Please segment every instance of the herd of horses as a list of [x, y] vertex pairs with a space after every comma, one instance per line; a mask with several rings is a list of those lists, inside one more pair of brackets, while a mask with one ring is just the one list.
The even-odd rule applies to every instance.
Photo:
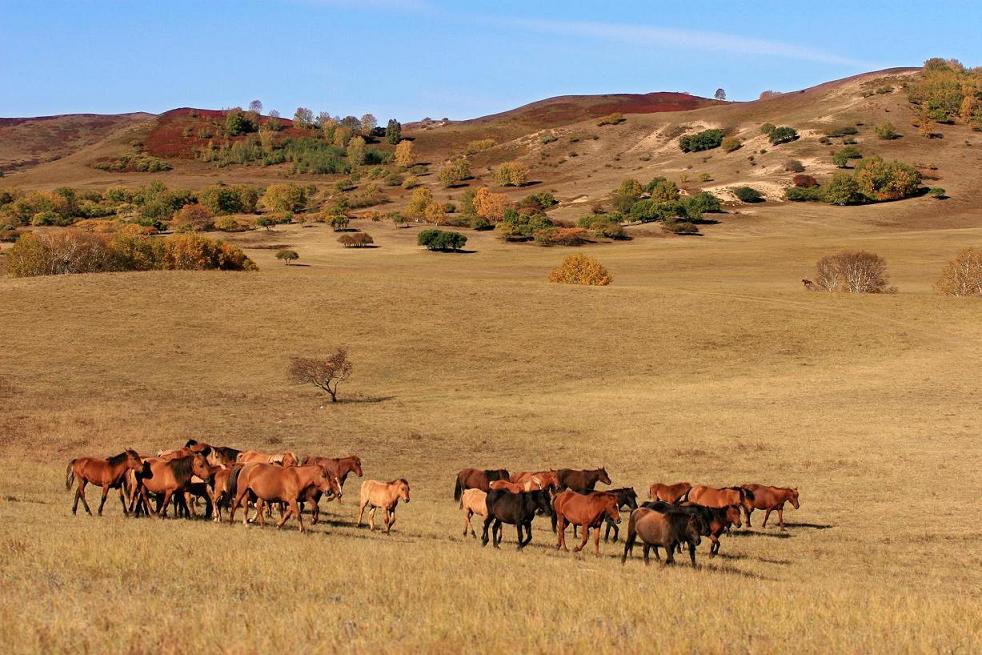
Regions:
[[[575, 551], [583, 550], [593, 532], [596, 556], [600, 555], [601, 528], [605, 528], [604, 541], [618, 541], [622, 510], [630, 511], [622, 564], [640, 540], [646, 565], [652, 549], [659, 560], [659, 547], [666, 550], [666, 563], [674, 563], [674, 555], [686, 546], [695, 567], [697, 547], [705, 536], [710, 540], [710, 558], [719, 553], [721, 535], [746, 523], [749, 528], [753, 511], [764, 510], [764, 528], [771, 513], [776, 511], [782, 531], [784, 504], [799, 508], [798, 489], [755, 484], [718, 488], [687, 483], [652, 484], [647, 492], [650, 500], [639, 505], [636, 491], [630, 486], [597, 491], [597, 484], [613, 484], [605, 468], [589, 470], [557, 469], [510, 474], [506, 469], [463, 469], [457, 475], [453, 497], [465, 515], [464, 535], [477, 536], [471, 521], [475, 515], [483, 518], [482, 544], [500, 548], [504, 523], [516, 526], [518, 550], [532, 542], [532, 521], [538, 516], [548, 516], [557, 539], [556, 548], [566, 551], [566, 531], [569, 526], [584, 533]], [[312, 523], [318, 523], [321, 498], [341, 500], [348, 475], [364, 476], [359, 456], [335, 457], [308, 456], [301, 459], [293, 452], [271, 453], [217, 446], [190, 439], [182, 447], [148, 456], [129, 449], [105, 459], [85, 457], [70, 460], [66, 472], [66, 489], [77, 483], [72, 511], [75, 515], [80, 501], [91, 516], [84, 489], [90, 484], [103, 490], [97, 513], [101, 516], [110, 491], [117, 489], [124, 515], [166, 517], [170, 506], [176, 516], [196, 517], [198, 501], [205, 502], [204, 516], [220, 523], [224, 509], [231, 524], [239, 507], [243, 510], [243, 524], [254, 522], [263, 527], [275, 506], [279, 511], [278, 529], [293, 517], [304, 533], [303, 512], [309, 502]], [[391, 531], [399, 501], [410, 503], [410, 486], [405, 478], [388, 481], [366, 480], [361, 484], [357, 525], [361, 526], [366, 509], [370, 530], [375, 530], [375, 513], [381, 508], [385, 532]]]

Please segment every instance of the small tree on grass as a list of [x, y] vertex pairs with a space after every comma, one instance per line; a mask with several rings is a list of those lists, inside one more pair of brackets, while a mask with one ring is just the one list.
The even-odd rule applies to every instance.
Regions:
[[461, 233], [449, 231], [445, 231], [433, 229], [429, 229], [419, 232], [417, 241], [418, 245], [424, 246], [431, 251], [441, 251], [446, 252], [459, 250], [467, 243], [467, 237]]
[[290, 265], [294, 261], [299, 260], [299, 255], [295, 250], [284, 249], [279, 251], [275, 254], [276, 258], [286, 263], [286, 265]]
[[764, 202], [764, 198], [762, 194], [754, 188], [747, 186], [741, 186], [735, 188], [732, 190], [734, 194], [741, 202], [750, 203]]
[[302, 384], [311, 384], [321, 389], [330, 395], [332, 402], [337, 402], [338, 386], [350, 378], [353, 366], [348, 357], [347, 347], [341, 346], [328, 356], [320, 358], [310, 358], [296, 357], [292, 358], [289, 370], [290, 377], [294, 382]]
[[852, 293], [890, 293], [896, 290], [888, 287], [885, 259], [873, 253], [862, 251], [843, 251], [832, 255], [826, 256], [818, 261], [815, 283], [822, 289], [829, 291], [844, 291]]
[[973, 248], [968, 248], [963, 250], [952, 260], [947, 263], [940, 278], [935, 285], [940, 294], [957, 296], [982, 296], [982, 250], [977, 250]]
[[605, 267], [598, 260], [582, 254], [574, 254], [566, 257], [560, 265], [551, 271], [548, 278], [549, 282], [598, 286], [605, 286], [610, 284], [612, 277]]
[[363, 248], [374, 243], [373, 239], [369, 234], [362, 232], [358, 232], [354, 233], [341, 235], [338, 240], [344, 247]]

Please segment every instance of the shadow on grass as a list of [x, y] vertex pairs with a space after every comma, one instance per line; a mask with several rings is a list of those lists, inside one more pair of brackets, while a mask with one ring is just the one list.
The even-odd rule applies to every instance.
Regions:
[[798, 523], [794, 522], [785, 522], [785, 526], [789, 528], [805, 528], [823, 530], [833, 528], [834, 526], [830, 524], [821, 524], [802, 522]]
[[353, 396], [340, 398], [334, 403], [328, 403], [331, 404], [337, 404], [380, 403], [386, 401], [395, 399], [396, 397], [392, 395], [386, 396], [357, 395]]
[[785, 566], [793, 564], [792, 560], [780, 559], [772, 559], [764, 557], [737, 555], [719, 552], [716, 557], [723, 560], [735, 560], [733, 561], [749, 560], [756, 561], [765, 564], [780, 565]]
[[783, 539], [791, 538], [791, 534], [787, 532], [768, 532], [753, 530], [743, 530], [739, 531], [734, 531], [729, 534], [729, 536], [736, 537], [763, 537]]

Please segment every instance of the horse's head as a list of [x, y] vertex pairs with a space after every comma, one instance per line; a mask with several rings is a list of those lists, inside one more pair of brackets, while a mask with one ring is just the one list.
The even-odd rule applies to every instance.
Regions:
[[611, 480], [606, 470], [605, 466], [597, 470], [598, 477], [598, 481], [603, 483], [609, 485], [611, 484]]
[[213, 476], [214, 472], [212, 468], [209, 465], [205, 456], [200, 453], [196, 453], [192, 456], [191, 463], [191, 467], [192, 473], [203, 480], [208, 480]]
[[339, 501], [342, 496], [342, 490], [337, 477], [330, 473], [320, 469], [320, 474], [316, 481], [316, 487], [322, 494], [333, 494]]
[[290, 467], [299, 465], [299, 460], [296, 454], [292, 452], [286, 452], [282, 454], [282, 457], [279, 463], [284, 467]]
[[627, 506], [628, 509], [633, 510], [638, 508], [637, 500], [637, 494], [634, 488], [628, 488], [623, 491], [622, 500], [623, 504]]
[[755, 496], [752, 490], [748, 488], [742, 487], [739, 490], [740, 503], [743, 508], [748, 511], [752, 511], [754, 508], [754, 502]]
[[137, 452], [131, 449], [125, 450], [126, 456], [126, 464], [128, 469], [139, 469], [143, 467], [143, 461]]
[[799, 493], [797, 488], [791, 488], [789, 491], [789, 500], [796, 510], [800, 508], [799, 501]]
[[730, 505], [725, 508], [725, 517], [728, 522], [738, 528], [742, 527], [741, 513], [739, 505]]
[[186, 448], [190, 448], [198, 444], [199, 442], [193, 438], [189, 438], [186, 442], [184, 446]]
[[410, 487], [408, 481], [404, 479], [400, 479], [397, 481], [398, 489], [398, 495], [404, 502], [409, 503], [410, 501]]
[[362, 477], [363, 473], [361, 461], [358, 456], [351, 456], [352, 464], [352, 470], [356, 475], [358, 477]]
[[532, 505], [532, 507], [536, 514], [540, 514], [551, 517], [554, 512], [552, 504], [552, 500], [550, 494], [547, 490], [540, 490], [527, 493]]
[[606, 516], [609, 520], [615, 523], [620, 523], [621, 519], [620, 517], [619, 504], [617, 498], [612, 496], [607, 499], [604, 508]]
[[697, 547], [701, 542], [701, 535], [705, 532], [707, 527], [703, 519], [699, 515], [694, 513], [689, 516], [685, 526], [684, 533], [685, 540]]

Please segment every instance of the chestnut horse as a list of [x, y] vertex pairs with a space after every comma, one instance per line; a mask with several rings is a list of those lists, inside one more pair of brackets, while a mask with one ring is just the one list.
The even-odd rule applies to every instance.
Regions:
[[361, 526], [363, 514], [366, 508], [370, 508], [369, 517], [370, 530], [374, 532], [375, 526], [374, 518], [377, 509], [382, 508], [384, 513], [383, 521], [388, 535], [396, 519], [395, 514], [396, 508], [400, 498], [406, 503], [410, 503], [410, 489], [408, 481], [404, 479], [397, 479], [386, 483], [373, 480], [367, 480], [362, 483], [360, 491], [359, 510], [357, 527]]
[[780, 529], [784, 530], [783, 514], [784, 504], [789, 501], [795, 509], [800, 509], [798, 488], [788, 488], [774, 487], [757, 484], [746, 484], [741, 487], [752, 494], [752, 503], [750, 507], [744, 506], [744, 510], [748, 527], [751, 527], [751, 514], [755, 509], [766, 511], [762, 527], [766, 527], [766, 523], [771, 512], [776, 510], [778, 513]]
[[608, 485], [612, 483], [606, 471], [605, 467], [592, 470], [583, 470], [561, 469], [556, 471], [558, 482], [557, 490], [562, 491], [568, 489], [584, 494], [593, 491], [597, 483], [601, 482]]
[[228, 482], [232, 472], [231, 468], [223, 467], [216, 470], [212, 479], [211, 496], [211, 500], [213, 508], [212, 519], [216, 522], [221, 522], [221, 511], [222, 507], [230, 507], [231, 499], [228, 493]]
[[545, 486], [541, 479], [533, 476], [525, 479], [521, 482], [510, 482], [506, 480], [494, 480], [489, 483], [489, 490], [504, 490], [513, 493], [519, 493], [546, 489], [551, 487]]
[[669, 508], [663, 512], [643, 506], [631, 513], [622, 561], [624, 563], [633, 550], [634, 543], [639, 536], [644, 546], [643, 550], [644, 564], [649, 565], [649, 550], [654, 549], [656, 558], [660, 559], [657, 547], [664, 547], [667, 552], [667, 564], [674, 564], [674, 554], [677, 547], [683, 543], [688, 545], [692, 566], [696, 566], [695, 549], [701, 541], [701, 534], [705, 532], [705, 525], [698, 513]]
[[188, 439], [184, 447], [187, 448], [193, 448], [197, 446], [203, 446], [209, 448], [210, 452], [207, 453], [208, 463], [213, 466], [223, 466], [230, 469], [234, 466], [241, 451], [237, 449], [223, 446], [214, 446], [200, 442], [194, 439]]
[[140, 491], [140, 499], [148, 514], [150, 513], [149, 494], [162, 494], [162, 500], [155, 514], [166, 519], [168, 505], [175, 494], [183, 494], [190, 489], [193, 476], [209, 481], [214, 471], [207, 463], [205, 456], [199, 453], [169, 460], [150, 458], [145, 461], [141, 470], [136, 473]]
[[509, 480], [510, 476], [508, 471], [504, 469], [499, 469], [495, 470], [491, 469], [485, 470], [468, 468], [459, 471], [455, 485], [454, 496], [454, 500], [459, 502], [463, 491], [470, 488], [475, 488], [487, 492], [490, 490], [489, 483], [495, 480]]
[[109, 490], [115, 488], [119, 490], [120, 499], [123, 506], [124, 515], [128, 515], [124, 493], [125, 477], [128, 471], [142, 468], [142, 460], [136, 452], [127, 448], [120, 454], [104, 459], [84, 457], [71, 460], [66, 467], [66, 490], [70, 490], [74, 481], [78, 482], [72, 510], [73, 515], [77, 515], [77, 508], [80, 499], [88, 515], [92, 515], [84, 493], [86, 485], [90, 483], [102, 487], [102, 496], [97, 515], [102, 515]]
[[471, 519], [475, 514], [481, 517], [486, 517], [487, 513], [486, 501], [487, 493], [478, 489], [468, 489], [463, 492], [460, 502], [460, 508], [465, 512], [465, 524], [463, 534], [466, 537], [469, 527], [472, 536], [476, 538], [476, 533], [471, 523]]
[[557, 530], [558, 540], [556, 548], [568, 551], [565, 542], [565, 530], [568, 524], [584, 528], [582, 542], [574, 548], [574, 552], [579, 552], [588, 543], [590, 530], [594, 528], [595, 544], [595, 556], [599, 557], [600, 528], [605, 519], [617, 523], [621, 522], [617, 496], [610, 493], [598, 492], [583, 494], [568, 490], [556, 495], [552, 502], [553, 511], [557, 521]]
[[295, 466], [300, 462], [296, 454], [291, 452], [275, 453], [265, 453], [257, 451], [246, 451], [240, 453], [237, 457], [236, 464], [248, 464], [253, 463], [276, 464], [286, 467]]
[[[288, 510], [282, 517], [276, 527], [281, 528], [292, 515], [298, 519], [300, 533], [305, 532], [299, 502], [308, 487], [315, 486], [323, 493], [340, 492], [336, 478], [332, 476], [326, 476], [319, 466], [282, 466], [277, 464], [257, 463], [234, 468], [228, 482], [228, 491], [233, 497], [228, 523], [233, 523], [236, 509], [248, 495], [257, 498], [257, 520], [260, 526], [265, 526], [263, 508], [265, 503], [279, 502], [288, 504]], [[248, 524], [248, 507], [246, 507], [242, 524]]]
[[738, 505], [746, 511], [753, 508], [754, 496], [752, 491], [739, 487], [729, 487], [721, 489], [698, 485], [691, 488], [685, 497], [689, 501], [709, 508], [722, 508], [732, 505]]
[[675, 503], [687, 493], [691, 490], [692, 486], [689, 482], [680, 482], [678, 483], [669, 485], [660, 483], [655, 483], [650, 486], [649, 491], [649, 499], [654, 500], [659, 500], [670, 503]]
[[[301, 465], [319, 465], [326, 475], [334, 476], [338, 480], [339, 486], [343, 491], [343, 486], [348, 475], [353, 472], [358, 478], [363, 476], [360, 457], [352, 456], [340, 458], [332, 458], [313, 456], [305, 456]], [[310, 487], [307, 492], [301, 504], [301, 510], [306, 501], [310, 501], [313, 505], [311, 510], [312, 518], [312, 524], [316, 524], [319, 519], [319, 501], [322, 494], [317, 489]], [[342, 495], [340, 493], [330, 499], [336, 498], [340, 504]]]
[[559, 486], [559, 480], [556, 471], [550, 470], [545, 471], [531, 472], [523, 472], [512, 474], [509, 480], [513, 483], [524, 483], [532, 480], [538, 489], [547, 489], [556, 490]]

